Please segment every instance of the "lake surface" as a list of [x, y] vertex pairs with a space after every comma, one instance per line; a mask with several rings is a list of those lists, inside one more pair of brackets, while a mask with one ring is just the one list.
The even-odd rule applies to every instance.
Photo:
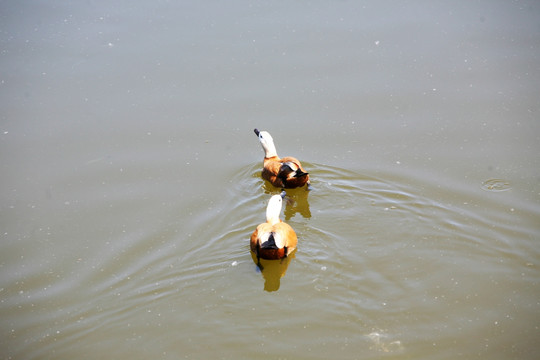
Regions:
[[[539, 359], [540, 351], [540, 3], [533, 1], [485, 1], [466, 2], [394, 1], [205, 2], [133, 1], [108, 2], [20, 1], [0, 2], [0, 166], [2, 177], [0, 192], [0, 357], [4, 359], [380, 359]], [[267, 261], [259, 272], [249, 251], [249, 236], [264, 219], [269, 196], [280, 191], [259, 178], [264, 154], [252, 129], [268, 130], [274, 137], [279, 155], [299, 157], [312, 178], [312, 190], [288, 190], [282, 216], [295, 230], [300, 241], [294, 254], [283, 261]]]

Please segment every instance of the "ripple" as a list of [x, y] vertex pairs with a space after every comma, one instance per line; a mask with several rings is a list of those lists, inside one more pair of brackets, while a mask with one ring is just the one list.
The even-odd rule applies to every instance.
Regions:
[[381, 352], [390, 353], [400, 352], [404, 350], [404, 348], [400, 340], [394, 340], [390, 339], [389, 335], [378, 331], [373, 331], [366, 336], [371, 341], [371, 348]]
[[490, 179], [483, 182], [481, 187], [483, 190], [495, 192], [499, 192], [506, 191], [511, 189], [511, 186], [509, 182], [505, 180], [501, 179]]
[[[161, 335], [164, 329], [177, 329], [177, 323], [186, 324], [192, 344], [204, 343], [215, 330], [237, 329], [216, 344], [224, 346], [231, 338], [242, 339], [244, 347], [256, 344], [255, 324], [266, 323], [268, 340], [296, 337], [295, 347], [313, 349], [328, 357], [325, 341], [328, 333], [338, 339], [333, 345], [371, 352], [373, 358], [410, 351], [418, 333], [429, 342], [456, 334], [444, 329], [460, 328], [466, 319], [476, 317], [490, 324], [496, 304], [490, 303], [495, 284], [506, 292], [517, 290], [516, 283], [525, 284], [520, 303], [531, 304], [535, 299], [531, 284], [536, 284], [538, 251], [535, 243], [538, 213], [508, 202], [505, 196], [486, 196], [477, 186], [467, 192], [452, 183], [441, 186], [435, 179], [392, 173], [362, 173], [315, 163], [304, 164], [312, 174], [312, 190], [288, 189], [282, 216], [298, 233], [298, 247], [289, 263], [277, 264], [274, 272], [260, 273], [250, 255], [249, 238], [255, 227], [265, 219], [265, 209], [271, 194], [281, 192], [261, 179], [259, 162], [231, 169], [221, 179], [226, 186], [209, 188], [207, 196], [178, 203], [169, 222], [158, 217], [159, 227], [152, 222], [121, 227], [121, 231], [101, 233], [108, 241], [77, 255], [72, 266], [61, 273], [43, 274], [40, 267], [28, 267], [17, 276], [25, 279], [24, 293], [4, 291], [5, 304], [15, 315], [18, 305], [30, 310], [38, 307], [53, 310], [42, 314], [34, 312], [26, 321], [25, 330], [41, 325], [38, 335], [45, 334], [51, 339], [46, 346], [40, 341], [39, 351], [74, 347], [89, 336], [109, 331], [118, 332], [118, 323], [142, 327], [153, 323], [156, 333]], [[146, 202], [133, 203], [130, 194], [121, 194], [113, 201], [117, 209], [125, 202], [121, 215], [139, 219]], [[101, 210], [102, 204], [89, 202], [85, 213], [94, 219]], [[489, 191], [499, 191], [509, 184], [503, 180], [491, 180]], [[58, 328], [48, 326], [62, 316], [65, 326]], [[479, 329], [473, 327], [463, 337], [469, 337]], [[42, 283], [51, 284], [43, 291], [37, 286]], [[440, 332], [422, 330], [440, 327]], [[14, 316], [7, 322], [22, 321]], [[70, 296], [71, 289], [81, 290]]]

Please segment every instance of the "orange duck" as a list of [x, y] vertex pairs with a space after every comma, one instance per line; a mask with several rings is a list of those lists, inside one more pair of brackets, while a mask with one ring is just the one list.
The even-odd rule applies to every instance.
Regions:
[[269, 201], [266, 212], [266, 222], [257, 226], [250, 239], [250, 246], [251, 250], [256, 256], [258, 261], [260, 258], [269, 260], [280, 259], [286, 257], [296, 249], [297, 241], [297, 237], [295, 231], [287, 224], [281, 221], [279, 217], [282, 206], [282, 199], [285, 195], [284, 191], [279, 195], [273, 195]]
[[310, 184], [308, 173], [304, 171], [299, 160], [293, 157], [289, 157], [279, 158], [277, 154], [273, 139], [269, 133], [265, 131], [260, 131], [257, 129], [253, 130], [258, 137], [262, 147], [265, 152], [265, 157], [263, 161], [262, 177], [270, 182], [273, 186], [283, 188], [295, 188]]

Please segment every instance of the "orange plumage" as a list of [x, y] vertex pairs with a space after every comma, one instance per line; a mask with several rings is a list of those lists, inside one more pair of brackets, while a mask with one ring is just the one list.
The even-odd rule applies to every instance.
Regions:
[[266, 217], [268, 221], [257, 226], [250, 239], [250, 245], [251, 251], [255, 253], [258, 258], [273, 260], [274, 259], [281, 259], [287, 256], [295, 250], [297, 245], [297, 236], [291, 226], [283, 222], [279, 219], [282, 203], [282, 197], [286, 194], [283, 191], [282, 194], [272, 196], [267, 207]]
[[254, 129], [255, 134], [257, 135], [265, 152], [265, 156], [263, 163], [262, 177], [270, 182], [273, 186], [283, 188], [295, 188], [310, 184], [308, 174], [303, 168], [299, 160], [293, 157], [288, 157], [280, 158], [277, 154], [273, 140], [271, 136], [268, 132]]

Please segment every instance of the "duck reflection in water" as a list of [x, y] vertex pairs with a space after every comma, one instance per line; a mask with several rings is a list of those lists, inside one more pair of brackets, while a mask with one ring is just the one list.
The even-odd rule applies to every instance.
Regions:
[[[284, 212], [284, 217], [287, 222], [298, 213], [303, 217], [307, 219], [311, 218], [311, 214], [310, 207], [308, 200], [308, 195], [311, 193], [304, 188], [300, 188], [296, 189], [287, 189], [287, 196], [284, 200], [286, 204]], [[276, 188], [272, 186], [269, 182], [265, 181], [263, 185], [263, 188], [266, 193], [272, 193], [276, 191]]]
[[252, 257], [253, 261], [258, 267], [264, 279], [264, 291], [270, 292], [279, 290], [280, 286], [280, 280], [285, 274], [288, 268], [291, 259], [295, 257], [295, 251], [291, 253], [291, 254], [284, 258], [279, 260], [274, 260], [258, 259], [255, 253], [251, 252]]

